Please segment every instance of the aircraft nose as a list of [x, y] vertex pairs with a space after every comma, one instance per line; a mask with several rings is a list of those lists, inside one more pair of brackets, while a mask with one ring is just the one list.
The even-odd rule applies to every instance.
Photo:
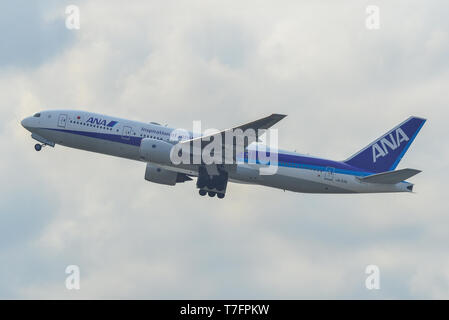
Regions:
[[24, 128], [29, 130], [31, 126], [31, 122], [30, 124], [31, 120], [30, 117], [28, 117], [24, 119], [21, 122], [21, 124]]

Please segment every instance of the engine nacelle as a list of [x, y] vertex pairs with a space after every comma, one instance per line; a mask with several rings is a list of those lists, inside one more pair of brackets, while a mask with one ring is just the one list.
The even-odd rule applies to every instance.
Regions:
[[177, 182], [178, 177], [178, 173], [173, 171], [170, 171], [148, 163], [146, 168], [145, 175], [145, 180], [156, 183], [160, 184], [169, 185], [175, 185]]
[[173, 145], [164, 141], [148, 138], [144, 138], [146, 139], [142, 139], [140, 149], [140, 155], [141, 159], [145, 161], [150, 162], [161, 164], [172, 164], [170, 157], [170, 155]]

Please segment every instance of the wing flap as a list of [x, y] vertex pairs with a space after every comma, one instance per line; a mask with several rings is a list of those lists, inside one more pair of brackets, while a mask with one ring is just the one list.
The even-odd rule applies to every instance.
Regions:
[[420, 170], [407, 168], [408, 169], [404, 169], [393, 171], [389, 171], [360, 178], [361, 181], [370, 183], [389, 184], [395, 184], [405, 180], [421, 172]]

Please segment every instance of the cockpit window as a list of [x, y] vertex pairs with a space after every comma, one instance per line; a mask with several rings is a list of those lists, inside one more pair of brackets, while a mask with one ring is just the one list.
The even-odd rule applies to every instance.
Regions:
[[40, 113], [36, 113], [36, 115], [35, 113], [33, 117], [39, 117], [42, 115]]

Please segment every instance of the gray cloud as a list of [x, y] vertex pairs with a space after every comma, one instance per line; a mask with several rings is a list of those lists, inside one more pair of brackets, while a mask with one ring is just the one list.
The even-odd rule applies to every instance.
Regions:
[[[13, 2], [6, 1], [0, 2], [0, 10], [2, 18], [0, 21], [0, 37], [2, 40], [0, 44], [0, 67], [31, 68], [35, 67], [49, 60], [61, 52], [74, 41], [74, 34], [69, 32], [65, 27], [64, 16], [64, 7], [56, 1], [30, 1], [21, 0]], [[46, 18], [46, 14], [57, 9], [59, 9], [60, 15], [56, 17]]]

